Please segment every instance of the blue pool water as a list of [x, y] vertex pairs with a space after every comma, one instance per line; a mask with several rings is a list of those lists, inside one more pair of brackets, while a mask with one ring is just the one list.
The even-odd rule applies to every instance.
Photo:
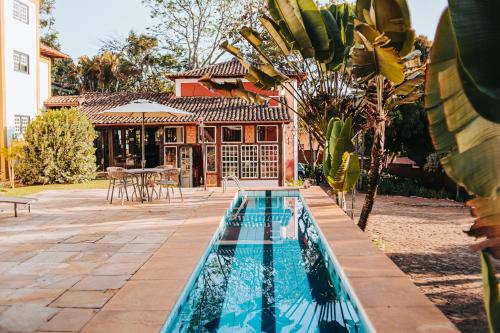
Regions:
[[355, 332], [364, 333], [370, 331], [362, 313], [339, 274], [335, 264], [319, 234], [315, 222], [311, 217], [298, 192], [288, 191], [250, 191], [246, 200], [240, 197], [236, 198], [227, 212], [225, 218], [214, 239], [161, 332]]

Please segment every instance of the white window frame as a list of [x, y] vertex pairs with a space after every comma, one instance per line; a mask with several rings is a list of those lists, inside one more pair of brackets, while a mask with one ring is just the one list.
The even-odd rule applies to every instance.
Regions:
[[[164, 144], [168, 145], [183, 144], [184, 144], [184, 139], [185, 131], [183, 126], [164, 126], [163, 132], [164, 136]], [[171, 128], [175, 128], [178, 129], [180, 128], [182, 133], [181, 133], [180, 137], [181, 141], [173, 142], [168, 142], [166, 141], [167, 137], [166, 134], [166, 130]]]
[[[221, 169], [222, 167], [221, 173], [222, 177], [232, 176], [234, 175], [233, 174], [229, 175], [225, 175], [225, 166], [228, 165], [236, 166], [236, 174], [234, 174], [237, 178], [239, 178], [240, 167], [239, 166], [240, 161], [239, 150], [239, 146], [237, 145], [222, 145], [221, 148]], [[229, 149], [227, 148], [231, 148], [232, 152], [237, 154], [235, 155], [231, 155], [231, 157], [237, 156], [236, 157], [236, 161], [225, 161], [226, 156], [224, 156], [225, 150], [225, 149]]]
[[[244, 138], [244, 134], [243, 127], [244, 126], [238, 125], [234, 126], [221, 126], [221, 142], [223, 143], [232, 144], [243, 143]], [[230, 141], [228, 142], [224, 141], [224, 128], [239, 128], [241, 132], [241, 140], [239, 141]]]
[[13, 18], [16, 20], [29, 25], [30, 20], [29, 19], [29, 6], [26, 4], [18, 0], [14, 0], [13, 9]]
[[31, 117], [27, 115], [14, 115], [14, 136], [18, 139], [22, 138], [23, 137], [27, 127], [31, 121]]
[[[18, 51], [14, 50], [13, 55], [13, 57], [14, 71], [25, 74], [29, 75], [30, 73], [30, 58], [28, 54]], [[23, 57], [26, 61], [26, 71], [22, 69], [23, 67], [22, 61]]]
[[[217, 151], [217, 147], [218, 146], [210, 144], [212, 145], [206, 145], [205, 147], [206, 151], [205, 160], [205, 168], [206, 172], [210, 174], [217, 173], [218, 167]], [[208, 167], [208, 155], [207, 153], [209, 148], [214, 148], [215, 150], [215, 170], [208, 170], [207, 165]]]
[[[240, 148], [241, 151], [240, 156], [240, 162], [241, 166], [240, 169], [241, 179], [259, 179], [259, 145], [241, 145]], [[245, 172], [251, 168], [254, 169], [255, 175], [254, 177], [245, 176]], [[245, 148], [252, 148], [255, 152], [255, 156], [252, 156], [246, 152], [247, 154], [244, 153]]]
[[[214, 138], [214, 140], [215, 141], [211, 142], [206, 141], [205, 144], [216, 144], [217, 140], [217, 126], [204, 126], [205, 129], [210, 128], [214, 128], [214, 134], [215, 132]], [[202, 143], [202, 128], [200, 125], [198, 128], [198, 143]]]
[[[279, 129], [278, 125], [257, 125], [257, 129], [256, 134], [257, 138], [256, 138], [258, 143], [277, 143], [279, 140]], [[275, 127], [276, 129], [276, 140], [274, 141], [263, 141], [259, 139], [259, 128], [261, 127]]]
[[179, 166], [179, 159], [178, 148], [177, 146], [169, 145], [168, 146], [164, 146], [164, 155], [163, 157], [164, 163], [162, 164], [166, 165], [166, 163], [167, 163], [165, 159], [166, 153], [166, 149], [174, 148], [175, 149], [176, 161], [176, 165], [173, 166], [176, 168], [180, 167]]
[[[271, 144], [273, 145], [261, 145], [260, 148], [260, 173], [261, 179], [278, 179], [279, 177], [279, 160], [280, 156], [279, 151], [279, 145], [275, 144]], [[272, 147], [276, 152], [275, 157], [276, 155], [276, 160], [272, 160], [268, 159], [265, 158], [265, 153], [269, 147]], [[268, 175], [269, 169], [265, 169], [272, 166], [273, 166], [274, 163], [276, 166], [275, 172], [276, 172], [275, 176], [270, 176]]]

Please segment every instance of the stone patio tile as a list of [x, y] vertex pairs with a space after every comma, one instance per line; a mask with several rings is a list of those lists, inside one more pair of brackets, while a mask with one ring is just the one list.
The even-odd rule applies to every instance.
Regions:
[[49, 274], [51, 275], [45, 275], [39, 278], [30, 285], [31, 288], [55, 289], [69, 289], [79, 281], [82, 279], [82, 275], [62, 275], [54, 274], [56, 275]]
[[353, 224], [348, 226], [348, 221], [345, 225], [339, 226], [325, 225], [320, 227], [320, 230], [329, 241], [346, 240], [362, 240], [366, 241], [366, 235], [358, 227]]
[[432, 306], [429, 301], [413, 284], [407, 276], [402, 277], [351, 277], [349, 281], [359, 299], [360, 299], [362, 307], [366, 308], [371, 307], [407, 307]]
[[161, 244], [165, 242], [173, 232], [172, 230], [168, 235], [149, 235], [139, 236], [135, 238], [132, 242], [134, 244]]
[[69, 243], [73, 244], [80, 243], [92, 243], [97, 241], [102, 238], [106, 234], [85, 234], [83, 235], [76, 235], [64, 240], [62, 243]]
[[74, 290], [100, 290], [117, 289], [121, 288], [130, 277], [130, 275], [117, 275], [115, 276], [89, 276], [84, 278], [70, 289]]
[[34, 251], [30, 250], [26, 251], [20, 250], [9, 250], [2, 253], [0, 253], [0, 261], [3, 262], [22, 262], [31, 258], [38, 254], [38, 251]]
[[136, 261], [132, 263], [105, 263], [100, 266], [91, 272], [92, 275], [131, 275], [135, 273], [143, 264], [142, 262], [137, 263]]
[[105, 310], [99, 312], [83, 329], [82, 333], [109, 333], [113, 332], [128, 333], [155, 333], [159, 332], [169, 313], [168, 311], [109, 311]]
[[46, 251], [53, 252], [79, 252], [84, 251], [90, 247], [91, 243], [60, 243], [54, 245], [46, 250]]
[[192, 274], [194, 267], [198, 262], [199, 258], [176, 257], [172, 257], [165, 260], [161, 259], [152, 260], [145, 264], [132, 278], [132, 280], [144, 280], [171, 279], [176, 280], [180, 279], [185, 280]]
[[363, 240], [329, 240], [329, 245], [335, 254], [339, 256], [342, 255], [375, 255], [379, 253], [375, 247], [370, 241], [366, 239]]
[[41, 252], [35, 256], [24, 262], [25, 264], [34, 262], [37, 263], [61, 263], [66, 261], [72, 257], [80, 253], [78, 252]]
[[0, 289], [16, 289], [18, 288], [29, 287], [41, 276], [35, 275], [13, 274], [5, 273], [0, 275]]
[[68, 290], [57, 299], [57, 300], [50, 304], [51, 307], [57, 307], [80, 308], [101, 308], [113, 295], [115, 291], [78, 291]]
[[100, 239], [97, 243], [98, 244], [104, 243], [115, 244], [126, 244], [131, 242], [138, 236], [134, 234], [109, 234]]
[[12, 268], [18, 263], [14, 262], [0, 262], [0, 274], [11, 269]]
[[398, 269], [392, 261], [384, 255], [380, 254], [375, 255], [359, 256], [336, 256], [342, 268], [347, 274], [350, 277], [405, 277], [406, 275], [402, 271]]
[[90, 252], [95, 252], [99, 253], [104, 252], [110, 252], [114, 253], [120, 250], [124, 245], [123, 244], [119, 244], [99, 243], [90, 243], [88, 247], [87, 247], [85, 251]]
[[190, 248], [181, 248], [170, 246], [169, 244], [165, 244], [153, 255], [151, 259], [155, 259], [175, 257], [191, 257], [200, 259], [205, 250], [202, 246]]
[[13, 306], [1, 313], [0, 318], [0, 332], [30, 332], [35, 331], [38, 327], [56, 314], [60, 310], [55, 308], [51, 308], [35, 304], [19, 304]]
[[12, 274], [35, 275], [41, 275], [46, 274], [50, 272], [59, 267], [60, 263], [44, 263], [30, 262], [26, 262], [15, 266], [6, 272]]
[[117, 293], [106, 305], [105, 310], [131, 311], [144, 310], [170, 310], [175, 303], [183, 288], [185, 281], [173, 280], [149, 280], [147, 281], [130, 281], [121, 289]]
[[[403, 326], [405, 332], [438, 333], [458, 333], [456, 328], [435, 306], [426, 306], [424, 307], [405, 307], [399, 308], [389, 307], [391, 308], [384, 307], [370, 308], [366, 309], [367, 314], [379, 332], [390, 333], [398, 333], [403, 332]], [[387, 320], [388, 317], [393, 319]]]
[[120, 249], [119, 252], [123, 252], [140, 253], [142, 252], [151, 253], [158, 249], [160, 245], [161, 244], [142, 244], [138, 243], [140, 244], [127, 244]]
[[29, 303], [45, 306], [49, 304], [56, 299], [64, 292], [64, 289], [51, 289], [29, 288], [23, 288], [19, 289], [0, 289], [0, 305], [28, 304]]
[[115, 251], [100, 252], [90, 251], [83, 251], [78, 255], [72, 258], [70, 261], [79, 262], [104, 262], [116, 253]]
[[41, 325], [38, 329], [38, 331], [42, 330], [44, 331], [51, 332], [76, 331], [80, 331], [83, 327], [95, 314], [98, 310], [90, 309], [82, 309], [64, 308], [47, 322]]
[[86, 262], [70, 261], [68, 262], [59, 264], [59, 266], [49, 273], [52, 274], [73, 275], [82, 275], [89, 274], [97, 267], [102, 263], [100, 262]]
[[136, 253], [128, 252], [120, 252], [115, 254], [105, 262], [110, 263], [143, 263], [147, 261], [151, 256], [151, 253], [147, 252], [140, 252]]

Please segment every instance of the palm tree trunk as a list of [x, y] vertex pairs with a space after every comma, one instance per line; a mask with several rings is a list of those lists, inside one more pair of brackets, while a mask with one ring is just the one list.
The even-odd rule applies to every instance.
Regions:
[[368, 223], [368, 219], [371, 212], [372, 211], [383, 166], [383, 162], [385, 154], [385, 132], [386, 126], [385, 119], [385, 115], [383, 107], [383, 100], [384, 78], [380, 75], [376, 76], [377, 96], [377, 106], [379, 118], [374, 131], [374, 137], [371, 152], [371, 161], [368, 180], [368, 188], [358, 224], [361, 230], [365, 231]]
[[382, 172], [384, 156], [385, 122], [381, 122], [375, 130], [373, 143], [371, 153], [371, 161], [368, 180], [368, 188], [363, 207], [360, 216], [358, 225], [364, 232], [368, 223], [368, 218], [372, 210], [374, 203], [380, 178]]

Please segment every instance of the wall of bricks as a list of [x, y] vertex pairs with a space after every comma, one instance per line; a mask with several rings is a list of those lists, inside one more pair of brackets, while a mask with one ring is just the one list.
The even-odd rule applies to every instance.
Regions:
[[186, 144], [196, 144], [197, 142], [196, 128], [198, 128], [194, 125], [189, 125], [185, 127], [186, 133]]
[[245, 141], [243, 141], [247, 144], [250, 144], [255, 143], [255, 126], [253, 125], [245, 125], [244, 131]]

